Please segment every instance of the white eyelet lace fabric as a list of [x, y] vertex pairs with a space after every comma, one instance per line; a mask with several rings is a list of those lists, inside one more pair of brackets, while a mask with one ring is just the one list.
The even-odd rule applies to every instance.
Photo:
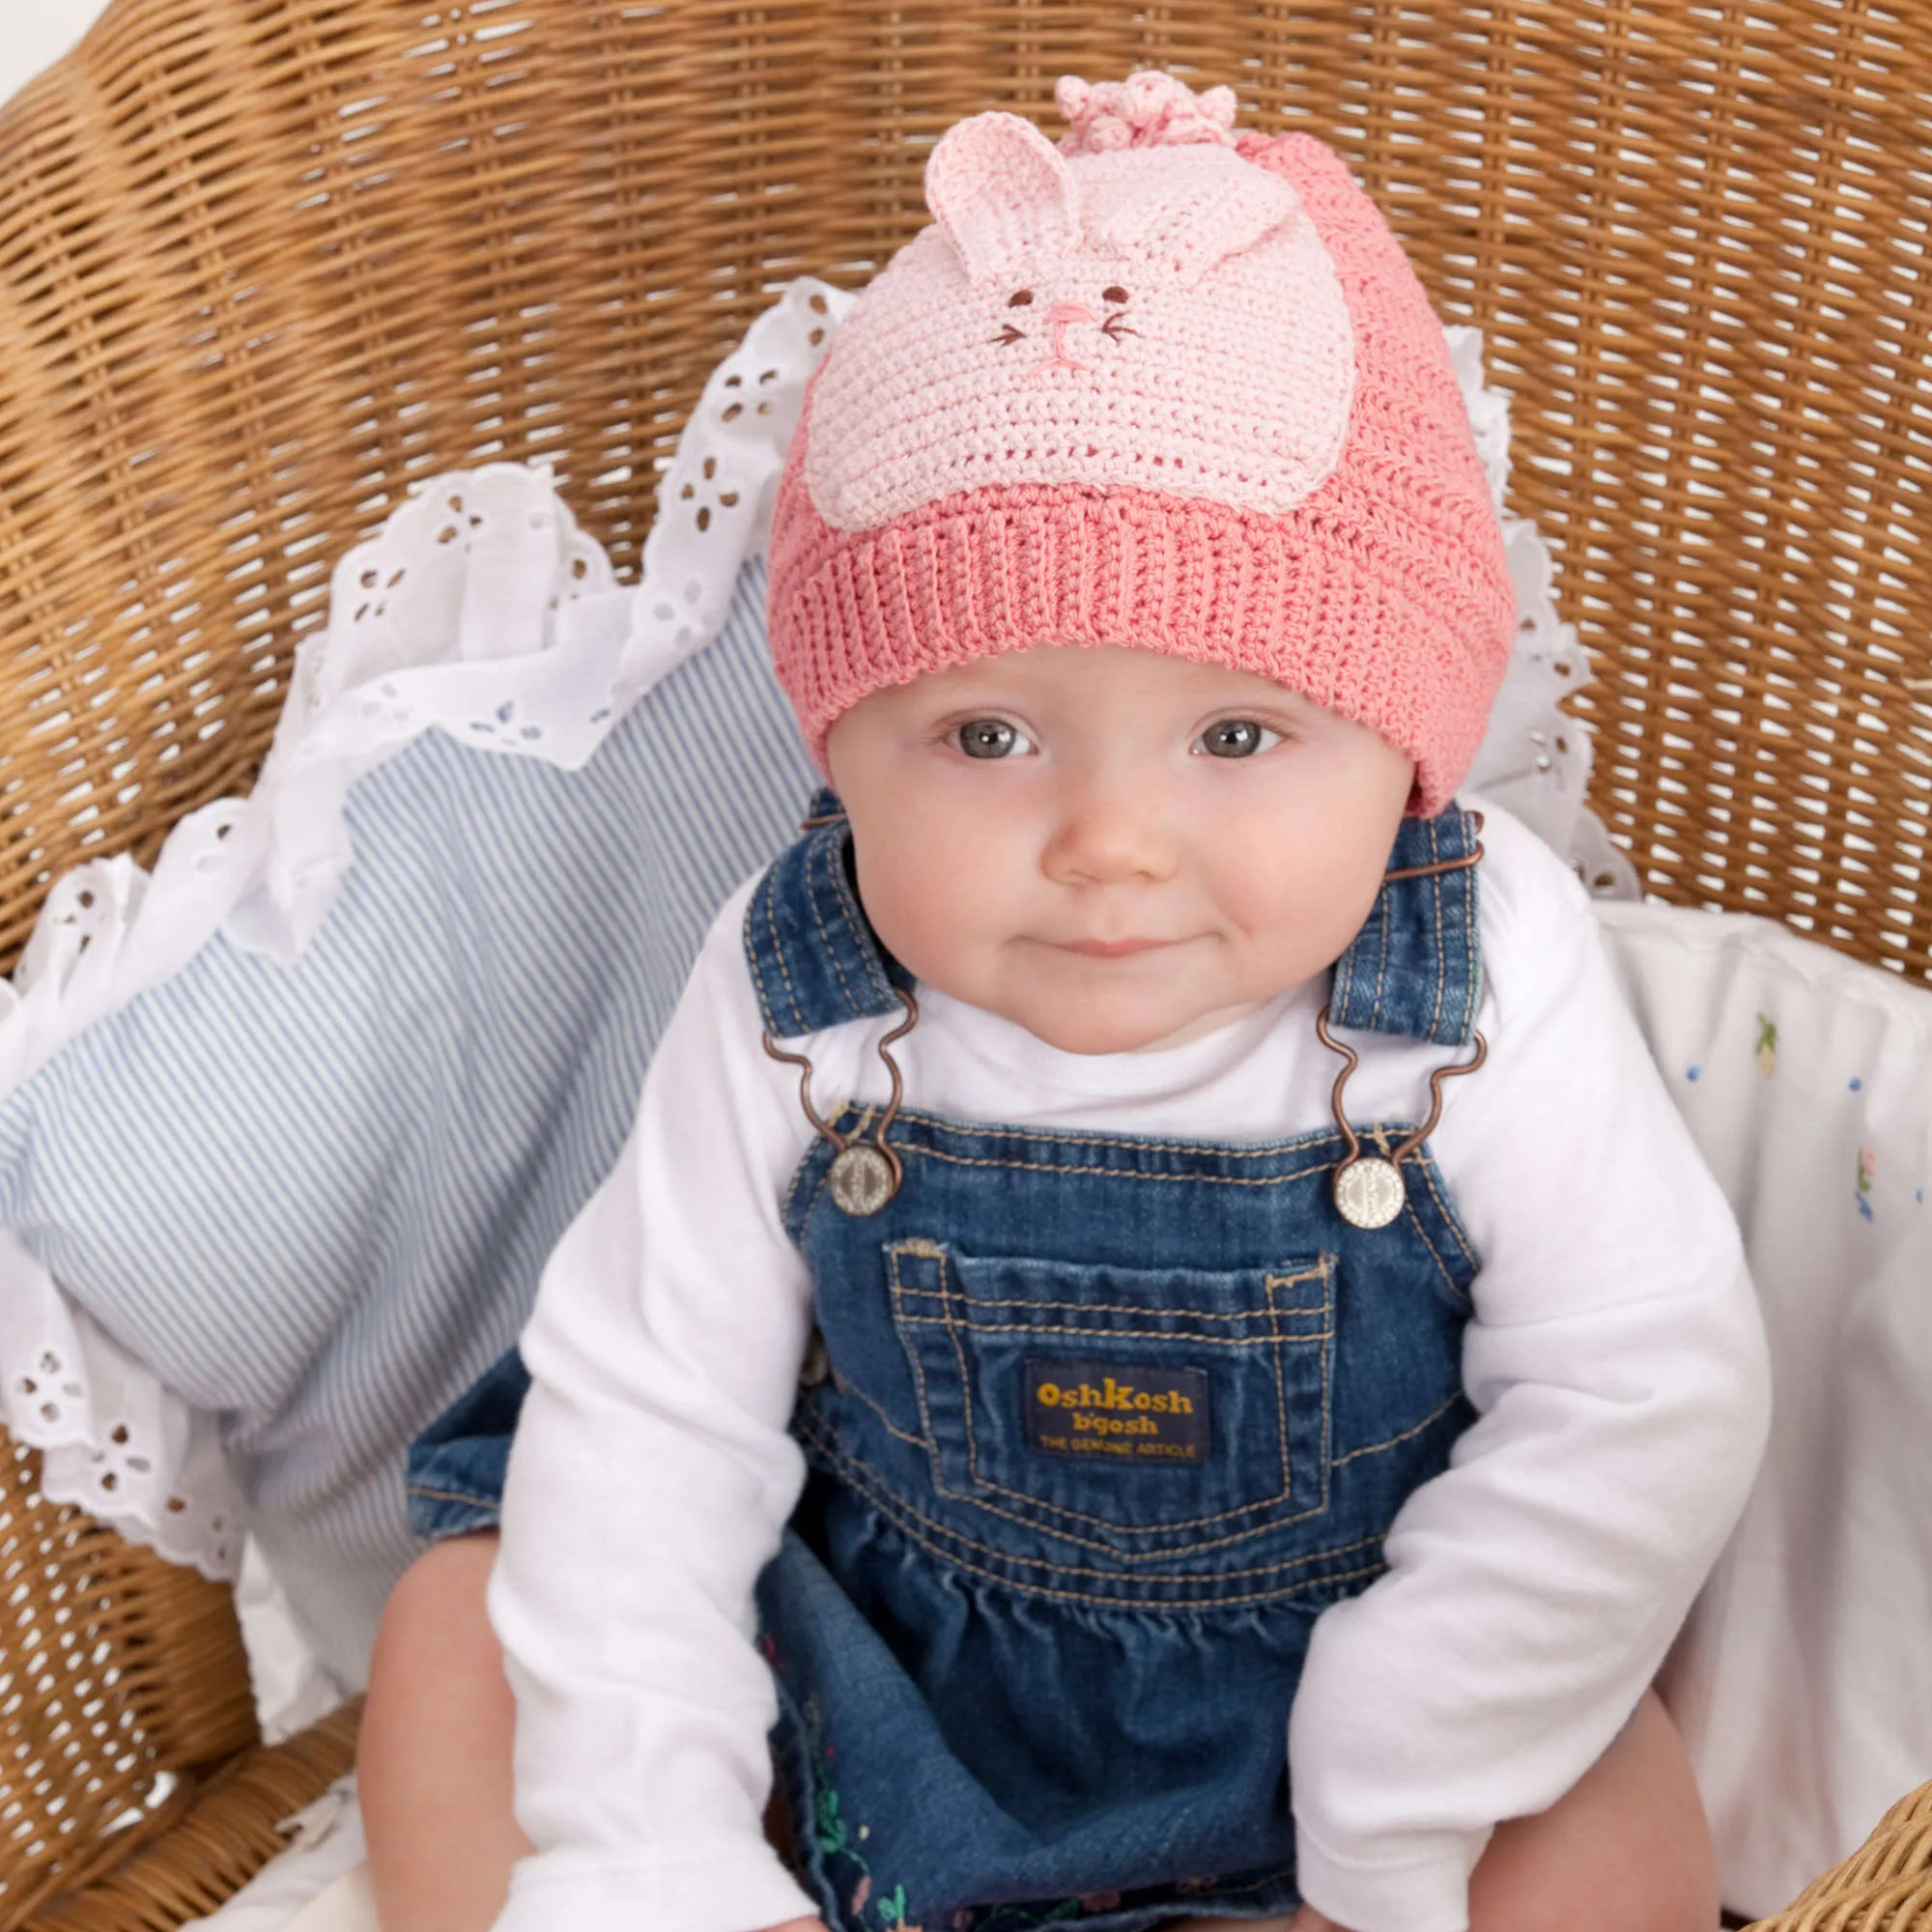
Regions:
[[[11, 984], [0, 982], [0, 1101], [92, 1024], [179, 973], [215, 935], [282, 964], [299, 957], [320, 930], [354, 858], [344, 809], [356, 781], [432, 729], [482, 753], [582, 767], [643, 693], [720, 632], [742, 563], [764, 548], [779, 475], [809, 380], [855, 298], [808, 276], [793, 283], [710, 376], [664, 479], [638, 585], [625, 587], [542, 471], [502, 464], [433, 478], [335, 566], [327, 624], [300, 646], [270, 754], [251, 794], [203, 807], [177, 825], [149, 875], [125, 856], [87, 863], [57, 882]], [[234, 1579], [242, 1555], [238, 1494], [222, 1461], [215, 1421], [164, 1388], [79, 1310], [19, 1241], [0, 1227], [0, 1418], [17, 1439], [45, 1450], [43, 1489], [208, 1577]], [[1589, 743], [1557, 703], [1588, 675], [1585, 654], [1550, 601], [1550, 559], [1532, 525], [1504, 519], [1522, 624], [1515, 660], [1470, 783], [1526, 818], [1600, 890], [1635, 897], [1634, 877], [1583, 806]], [[1478, 332], [1452, 328], [1447, 339], [1498, 505], [1509, 460], [1506, 403], [1482, 385]]]
[[49, 1501], [75, 1504], [130, 1539], [212, 1577], [232, 1580], [240, 1574], [244, 1540], [241, 1503], [223, 1462], [215, 1417], [191, 1409], [130, 1357], [57, 1289], [44, 1269], [4, 1230], [0, 1230], [0, 1408], [14, 1436], [43, 1450], [42, 1492]]
[[1552, 597], [1553, 565], [1548, 547], [1533, 523], [1511, 515], [1503, 508], [1509, 467], [1508, 399], [1483, 385], [1481, 330], [1461, 326], [1445, 328], [1445, 337], [1503, 533], [1518, 610], [1518, 637], [1508, 675], [1492, 712], [1488, 730], [1465, 783], [1521, 818], [1573, 866], [1595, 897], [1634, 900], [1641, 895], [1634, 869], [1585, 803], [1591, 761], [1590, 736], [1559, 708], [1563, 697], [1590, 681], [1589, 658], [1573, 626], [1560, 619]]

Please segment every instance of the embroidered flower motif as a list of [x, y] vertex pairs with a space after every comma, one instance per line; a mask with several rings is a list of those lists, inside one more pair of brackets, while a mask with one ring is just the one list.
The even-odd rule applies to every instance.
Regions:
[[1760, 1072], [1767, 1080], [1773, 1077], [1776, 1071], [1777, 1040], [1776, 1023], [1761, 1011], [1756, 1014], [1757, 1028], [1757, 1038], [1754, 1055]]
[[[870, 1836], [869, 1827], [861, 1823], [855, 1832], [843, 1815], [838, 1792], [828, 1783], [820, 1783], [814, 1798], [813, 1837], [824, 1856], [843, 1859], [859, 1872], [848, 1902], [852, 1921], [862, 1924], [867, 1906], [882, 1932], [923, 1932], [923, 1927], [907, 1919], [904, 1885], [875, 1898], [874, 1873], [858, 1845]], [[809, 1744], [823, 1760], [829, 1761], [835, 1754], [824, 1741], [822, 1709], [815, 1694], [807, 1698], [803, 1713]], [[972, 1913], [955, 1915], [953, 1925], [960, 1932], [973, 1920]]]
[[881, 1925], [898, 1928], [898, 1932], [922, 1932], [922, 1928], [905, 1920], [905, 1888], [901, 1885], [895, 1888], [894, 1892], [879, 1899], [875, 1912]]
[[829, 1855], [846, 1853], [848, 1849], [848, 1831], [840, 1812], [838, 1793], [830, 1787], [824, 1787], [818, 1792], [816, 1800], [815, 1835], [820, 1848]]
[[1859, 1150], [1857, 1171], [1857, 1205], [1861, 1217], [1869, 1222], [1876, 1219], [1868, 1198], [1874, 1181], [1876, 1161], [1874, 1149], [1862, 1147]]

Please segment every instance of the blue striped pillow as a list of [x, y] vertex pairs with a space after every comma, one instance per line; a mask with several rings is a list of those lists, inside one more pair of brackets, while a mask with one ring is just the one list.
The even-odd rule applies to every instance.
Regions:
[[650, 690], [582, 770], [471, 753], [433, 731], [360, 781], [348, 805], [356, 860], [316, 941], [288, 968], [214, 940], [175, 977], [87, 1030], [0, 1104], [0, 1216], [107, 1331], [195, 1406], [215, 1411], [257, 1529], [330, 1668], [356, 1682], [384, 1596], [416, 1548], [405, 1524], [402, 1460], [411, 1437], [500, 1354], [521, 1326], [548, 1251], [621, 1150], [646, 1062], [717, 906], [791, 837], [815, 780], [766, 658], [763, 559], [746, 564], [722, 636]]

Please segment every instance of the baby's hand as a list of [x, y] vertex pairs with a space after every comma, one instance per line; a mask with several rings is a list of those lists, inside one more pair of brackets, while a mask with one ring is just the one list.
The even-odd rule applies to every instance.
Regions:
[[1289, 1925], [1288, 1932], [1347, 1932], [1347, 1928], [1342, 1927], [1310, 1905], [1304, 1905]]
[[828, 1932], [820, 1919], [813, 1918], [799, 1918], [766, 1929], [766, 1932]]

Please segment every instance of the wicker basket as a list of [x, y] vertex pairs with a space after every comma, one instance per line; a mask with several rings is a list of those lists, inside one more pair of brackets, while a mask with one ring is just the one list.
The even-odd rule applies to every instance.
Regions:
[[[128, 849], [145, 862], [184, 811], [247, 785], [269, 742], [298, 637], [321, 620], [330, 563], [427, 474], [495, 457], [544, 462], [627, 575], [656, 511], [655, 481], [706, 373], [786, 279], [806, 270], [856, 287], [922, 224], [924, 153], [961, 113], [1006, 106], [1050, 126], [1053, 79], [1153, 64], [1237, 88], [1244, 125], [1308, 128], [1338, 146], [1380, 201], [1445, 316], [1483, 327], [1491, 380], [1514, 397], [1514, 509], [1537, 520], [1558, 558], [1558, 595], [1600, 670], [1576, 708], [1597, 730], [1594, 804], [1663, 897], [1767, 913], [1918, 979], [1932, 976], [1932, 657], [1924, 497], [1932, 440], [1918, 385], [1929, 336], [1926, 36], [1857, 0], [1763, 0], [1690, 10], [1669, 0], [1169, 0], [1138, 11], [1073, 0], [776, 0], [768, 6], [564, 0], [120, 0], [79, 48], [0, 114], [0, 964], [15, 956], [52, 879], [78, 860]], [[232, 1615], [210, 1591], [37, 1500], [22, 1458], [0, 1538], [10, 1586], [29, 1607], [0, 1639], [0, 1925], [163, 1926], [213, 1902], [274, 1839], [212, 1825], [205, 1808], [246, 1790], [291, 1810], [345, 1759], [346, 1720], [260, 1778]], [[1884, 1843], [1776, 1926], [1932, 1932], [1926, 1826], [1894, 1812]], [[58, 1649], [71, 1690], [18, 1692]]]
[[8, 1608], [0, 1633], [0, 1926], [7, 1932], [149, 1932], [213, 1910], [285, 1842], [274, 1828], [350, 1767], [356, 1711], [353, 1705], [278, 1749], [262, 1748], [232, 1593], [125, 1541], [70, 1506], [49, 1503], [39, 1493], [40, 1457], [0, 1437], [0, 1590]]
[[1893, 1805], [1863, 1847], [1842, 1865], [1810, 1885], [1784, 1914], [1761, 1922], [1752, 1932], [1921, 1932], [1932, 1923], [1932, 1783]]

